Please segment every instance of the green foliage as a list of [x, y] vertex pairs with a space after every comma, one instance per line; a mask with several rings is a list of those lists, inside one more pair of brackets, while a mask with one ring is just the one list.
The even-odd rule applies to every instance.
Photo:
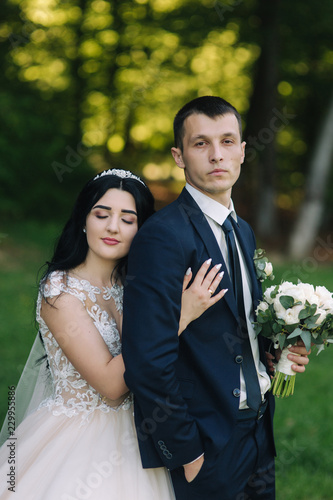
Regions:
[[[25, 214], [42, 218], [46, 212], [39, 207], [48, 205], [47, 218], [58, 218], [68, 209], [70, 194], [97, 170], [114, 165], [142, 172], [149, 180], [168, 180], [174, 183], [183, 178], [181, 171], [174, 166], [168, 151], [172, 141], [172, 120], [174, 114], [184, 102], [199, 95], [218, 94], [231, 101], [245, 117], [253, 91], [252, 84], [256, 62], [263, 49], [265, 27], [261, 19], [262, 1], [233, 2], [174, 0], [106, 1], [102, 0], [47, 2], [42, 6], [33, 0], [7, 0], [2, 7], [2, 18], [0, 24], [0, 103], [3, 118], [0, 144], [2, 153], [0, 163], [0, 212], [20, 219]], [[287, 207], [300, 201], [304, 179], [303, 166], [309, 140], [313, 135], [314, 119], [318, 122], [329, 92], [332, 75], [332, 30], [328, 21], [332, 8], [331, 1], [326, 0], [316, 5], [316, 23], [312, 22], [312, 9], [295, 2], [291, 5], [282, 3], [278, 14], [281, 54], [278, 63], [280, 72], [278, 86], [280, 113], [285, 108], [295, 117], [282, 127], [278, 134], [280, 165], [278, 205]], [[255, 194], [256, 183], [253, 179], [247, 189]]]
[[[2, 79], [4, 91], [2, 97], [6, 119], [2, 138], [4, 154], [0, 164], [0, 177], [3, 189], [0, 211], [21, 216], [24, 210], [36, 218], [39, 204], [47, 203], [54, 207], [53, 217], [68, 207], [67, 195], [95, 171], [114, 165], [144, 172], [148, 178], [177, 179], [180, 173], [166, 152], [172, 142], [172, 119], [177, 109], [190, 98], [200, 94], [222, 93], [244, 112], [251, 87], [248, 72], [259, 52], [255, 44], [239, 42], [238, 26], [229, 22], [222, 31], [221, 22], [212, 2], [199, 2], [195, 7], [185, 0], [139, 2], [92, 0], [79, 3], [73, 0], [65, 2], [55, 1], [41, 6], [32, 0], [17, 2], [13, 0], [8, 3], [8, 10], [0, 26], [0, 50], [4, 52]], [[18, 198], [14, 186], [19, 180], [27, 190]]]
[[290, 296], [284, 295], [286, 296], [283, 296], [279, 297], [279, 300], [282, 306], [286, 309], [291, 308], [295, 305], [296, 305], [294, 298]]

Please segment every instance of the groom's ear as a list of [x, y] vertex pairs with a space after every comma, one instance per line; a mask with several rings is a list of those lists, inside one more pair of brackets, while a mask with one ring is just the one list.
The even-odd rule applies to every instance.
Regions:
[[241, 160], [241, 164], [245, 163], [244, 162], [245, 156], [245, 151], [246, 143], [244, 140], [241, 144], [242, 154]]
[[182, 152], [180, 148], [172, 147], [171, 150], [172, 155], [178, 167], [184, 169], [185, 167], [182, 156]]

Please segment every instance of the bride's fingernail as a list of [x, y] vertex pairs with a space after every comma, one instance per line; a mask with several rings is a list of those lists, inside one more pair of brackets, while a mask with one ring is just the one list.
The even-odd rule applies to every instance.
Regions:
[[222, 263], [218, 264], [215, 266], [216, 270], [219, 270], [221, 268], [222, 264], [220, 264]]
[[219, 276], [222, 280], [223, 274], [224, 276], [224, 272], [223, 270], [220, 274], [219, 272]]
[[205, 264], [210, 265], [212, 261], [212, 258], [208, 259], [205, 263]]
[[187, 277], [191, 272], [191, 267], [189, 267], [186, 272], [187, 273], [185, 273]]
[[228, 290], [229, 289], [224, 289], [225, 294]]

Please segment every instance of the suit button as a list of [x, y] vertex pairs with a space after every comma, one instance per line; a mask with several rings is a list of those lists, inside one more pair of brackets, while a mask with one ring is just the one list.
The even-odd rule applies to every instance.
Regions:
[[242, 355], [238, 355], [235, 357], [235, 361], [237, 364], [241, 364], [243, 361], [243, 357]]
[[233, 394], [235, 398], [236, 397], [239, 398], [241, 393], [240, 389], [237, 388], [233, 390]]

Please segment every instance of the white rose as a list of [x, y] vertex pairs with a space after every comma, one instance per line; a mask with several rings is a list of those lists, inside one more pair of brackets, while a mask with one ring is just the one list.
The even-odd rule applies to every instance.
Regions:
[[320, 314], [320, 315], [316, 321], [315, 323], [318, 325], [321, 325], [325, 320], [327, 315], [327, 311], [323, 309], [319, 308], [318, 308], [315, 314]]
[[304, 294], [306, 300], [311, 304], [318, 304], [318, 299], [316, 295], [315, 294], [315, 290], [312, 284], [300, 283], [299, 282], [298, 287], [301, 288]]
[[265, 300], [270, 304], [273, 303], [273, 300], [270, 295], [272, 295], [271, 294], [275, 288], [275, 286], [273, 285], [265, 290], [264, 295]]
[[321, 286], [317, 286], [315, 290], [315, 294], [318, 296], [319, 300], [319, 305], [321, 306], [325, 305], [326, 302], [330, 302], [332, 299], [332, 293], [328, 291], [325, 287]]
[[286, 295], [285, 291], [295, 287], [296, 285], [293, 284], [293, 283], [285, 281], [279, 285], [279, 293], [283, 295]]
[[264, 272], [267, 275], [265, 276], [269, 276], [271, 275], [273, 271], [273, 267], [271, 263], [270, 262], [266, 262]]
[[314, 304], [318, 306], [316, 307], [320, 306], [320, 300], [318, 296], [314, 294], [315, 295], [311, 295], [313, 296], [308, 298], [306, 296], [306, 300], [311, 304]]
[[321, 307], [324, 309], [328, 312], [332, 314], [333, 314], [333, 299], [331, 299], [327, 301], [326, 300], [323, 306]]
[[268, 309], [269, 306], [268, 305], [266, 302], [262, 301], [263, 302], [260, 302], [256, 310], [256, 314], [261, 311], [264, 312]]
[[299, 306], [295, 306], [286, 310], [285, 321], [285, 323], [290, 325], [299, 323], [300, 320], [299, 320], [298, 316], [303, 307], [302, 305], [297, 305]]
[[285, 321], [286, 315], [286, 310], [281, 304], [279, 299], [280, 295], [279, 296], [278, 294], [274, 300], [273, 304], [276, 315], [278, 319], [281, 319]]
[[293, 297], [295, 301], [299, 301], [303, 303], [301, 304], [305, 304], [305, 294], [301, 286], [295, 285], [293, 285], [288, 288], [285, 289], [282, 295], [287, 295]]

